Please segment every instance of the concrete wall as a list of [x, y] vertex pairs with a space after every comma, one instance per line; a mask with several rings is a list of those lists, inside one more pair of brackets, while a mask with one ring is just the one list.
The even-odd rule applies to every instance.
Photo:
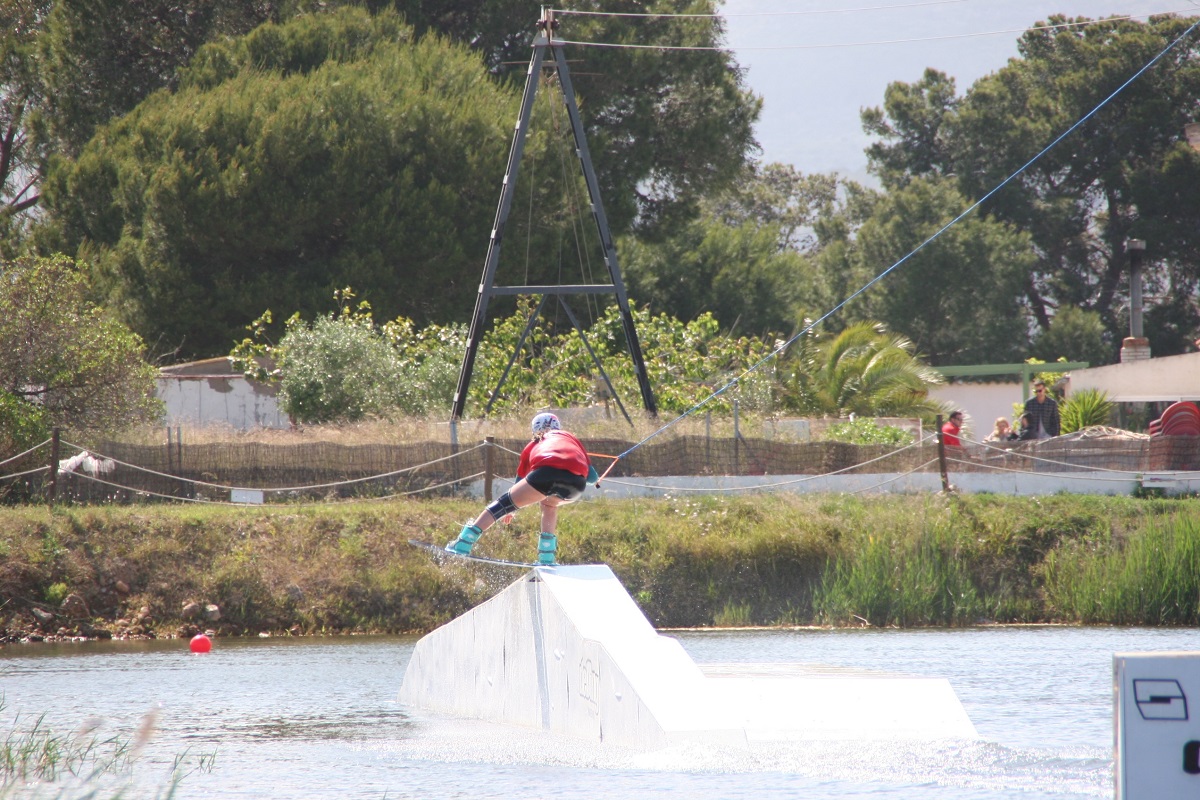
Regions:
[[1164, 357], [1073, 371], [1069, 377], [1068, 393], [1088, 388], [1104, 391], [1113, 401], [1129, 403], [1150, 402], [1173, 402], [1183, 400], [1200, 400], [1200, 352]]
[[[936, 493], [942, 490], [940, 475], [936, 473], [881, 473], [820, 476], [803, 475], [733, 476], [661, 476], [641, 478], [622, 477], [606, 479], [599, 488], [589, 487], [581, 501], [599, 498], [658, 497], [691, 493], [820, 492], [847, 493]], [[1130, 495], [1140, 488], [1162, 489], [1168, 495], [1200, 493], [1200, 472], [1107, 472], [1090, 471], [1068, 472], [1014, 472], [1004, 473], [956, 472], [949, 470], [951, 486], [967, 493], [987, 493], [1023, 496], [1043, 496], [1061, 493], [1105, 495]], [[463, 486], [465, 492], [475, 498], [483, 498], [483, 479]], [[511, 481], [497, 479], [492, 490], [497, 494], [509, 488]]]
[[176, 376], [161, 375], [157, 380], [157, 394], [166, 406], [165, 422], [168, 426], [185, 425], [193, 426], [226, 425], [240, 431], [245, 431], [255, 428], [289, 428], [290, 420], [280, 411], [273, 389], [240, 376], [227, 375], [201, 376], [182, 375]]

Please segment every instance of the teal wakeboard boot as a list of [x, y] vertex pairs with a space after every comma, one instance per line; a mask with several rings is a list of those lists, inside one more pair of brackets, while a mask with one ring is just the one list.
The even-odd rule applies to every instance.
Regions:
[[539, 537], [538, 550], [538, 565], [551, 566], [556, 564], [556, 557], [557, 543], [555, 534], [552, 533], [542, 532]]
[[482, 530], [473, 524], [465, 524], [459, 535], [445, 546], [445, 550], [463, 555], [470, 555], [473, 547], [482, 534]]

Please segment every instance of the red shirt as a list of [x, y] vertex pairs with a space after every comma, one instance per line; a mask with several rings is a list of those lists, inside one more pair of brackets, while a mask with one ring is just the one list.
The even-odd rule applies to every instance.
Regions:
[[953, 423], [953, 421], [947, 421], [942, 428], [943, 439], [945, 446], [961, 447], [961, 442], [959, 435], [961, 432], [961, 427]]
[[562, 469], [579, 476], [587, 476], [590, 466], [586, 451], [579, 439], [569, 432], [560, 430], [551, 430], [546, 433], [542, 439], [531, 441], [524, 449], [521, 455], [517, 472], [517, 478], [524, 478], [531, 470], [544, 466]]

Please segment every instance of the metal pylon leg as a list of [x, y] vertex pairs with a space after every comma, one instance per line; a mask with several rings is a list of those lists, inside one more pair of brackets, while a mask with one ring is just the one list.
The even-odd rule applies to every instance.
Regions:
[[[540, 31], [534, 42], [519, 116], [517, 120], [499, 201], [468, 335], [467, 345], [452, 404], [452, 419], [460, 419], [463, 414], [479, 344], [486, 322], [488, 306], [493, 295], [538, 294], [615, 294], [627, 342], [645, 408], [653, 416], [657, 411], [626, 290], [621, 277], [615, 248], [600, 193], [562, 46], [553, 41], [554, 20], [551, 11], [546, 10], [539, 25]], [[511, 208], [541, 70], [547, 48], [551, 48], [571, 125], [577, 154], [584, 174], [594, 219], [604, 253], [604, 260], [611, 283], [594, 285], [495, 286], [495, 277], [504, 231]]]

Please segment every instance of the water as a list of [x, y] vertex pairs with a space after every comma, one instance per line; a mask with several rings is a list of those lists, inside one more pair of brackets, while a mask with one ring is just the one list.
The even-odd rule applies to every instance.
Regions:
[[[1200, 650], [1200, 631], [1049, 627], [935, 631], [810, 631], [690, 632], [677, 635], [697, 662], [797, 662], [947, 677], [978, 730], [980, 741], [912, 745], [834, 742], [769, 745], [746, 751], [691, 745], [644, 753], [473, 722], [413, 716], [394, 701], [415, 637], [218, 640], [212, 654], [192, 656], [185, 641], [13, 646], [0, 650], [1, 736], [11, 729], [16, 712], [26, 721], [42, 713], [55, 733], [99, 723], [98, 734], [133, 738], [149, 713], [156, 717], [157, 730], [131, 772], [108, 780], [133, 782], [135, 797], [164, 796], [176, 756], [184, 756], [176, 798], [610, 798], [866, 798], [992, 800], [1015, 798], [1112, 798], [1112, 653], [1125, 651]], [[55, 797], [59, 787], [24, 787], [17, 796]], [[212, 769], [198, 769], [200, 759], [216, 754]]]

